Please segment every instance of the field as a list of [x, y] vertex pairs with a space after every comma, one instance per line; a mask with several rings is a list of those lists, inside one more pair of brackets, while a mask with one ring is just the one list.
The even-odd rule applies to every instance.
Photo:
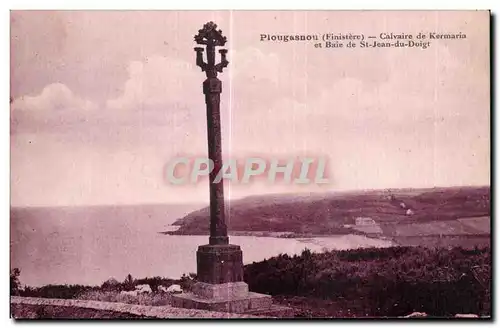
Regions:
[[[420, 236], [443, 235], [475, 235], [490, 234], [482, 229], [476, 229], [469, 222], [458, 219], [458, 220], [435, 221], [431, 222], [413, 223], [407, 223], [389, 224], [381, 225], [385, 235], [398, 237], [405, 236]], [[479, 218], [474, 218], [472, 222], [476, 223], [479, 225], [489, 225], [490, 221], [490, 217], [483, 217]]]
[[458, 219], [458, 221], [474, 230], [479, 233], [488, 234], [490, 234], [491, 225], [490, 218], [488, 217], [477, 217], [475, 218], [466, 218]]

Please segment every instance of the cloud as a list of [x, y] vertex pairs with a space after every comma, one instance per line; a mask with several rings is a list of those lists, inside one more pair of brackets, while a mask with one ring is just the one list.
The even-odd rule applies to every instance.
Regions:
[[46, 86], [41, 92], [41, 93], [35, 96], [24, 96], [14, 99], [12, 106], [13, 110], [51, 111], [70, 110], [77, 110], [88, 111], [95, 110], [97, 107], [92, 101], [84, 99], [75, 94], [65, 85], [61, 83], [54, 83]]
[[95, 103], [76, 94], [68, 87], [61, 83], [55, 83], [45, 86], [40, 93], [34, 96], [22, 96], [14, 99], [11, 105], [11, 134], [38, 131], [54, 132], [64, 128], [71, 128], [80, 122], [84, 122], [97, 112], [98, 107]]
[[147, 107], [162, 106], [166, 104], [181, 103], [184, 105], [191, 105], [196, 102], [193, 96], [194, 92], [200, 93], [202, 76], [191, 63], [178, 59], [155, 55], [146, 57], [144, 61], [133, 61], [128, 64], [128, 78], [124, 85], [123, 93], [116, 98], [108, 100], [106, 105], [108, 109], [131, 110], [136, 110]]

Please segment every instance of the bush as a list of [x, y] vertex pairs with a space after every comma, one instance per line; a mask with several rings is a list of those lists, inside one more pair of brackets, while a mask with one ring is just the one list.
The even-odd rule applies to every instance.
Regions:
[[344, 299], [363, 303], [369, 316], [398, 316], [418, 311], [437, 316], [452, 315], [458, 313], [473, 313], [490, 315], [490, 305], [491, 257], [489, 248], [470, 250], [460, 248], [448, 249], [432, 249], [417, 247], [392, 247], [379, 249], [373, 248], [330, 252], [318, 254], [305, 251], [299, 256], [280, 255], [264, 261], [247, 265], [244, 271], [245, 279], [252, 291], [276, 295], [300, 296], [330, 300]]
[[184, 274], [182, 275], [179, 283], [182, 289], [186, 291], [191, 291], [193, 286], [195, 282], [196, 284], [196, 279], [197, 275], [194, 273], [189, 273], [188, 275]]
[[[79, 299], [83, 296], [87, 299], [91, 299], [107, 301], [113, 301], [108, 299], [122, 299], [126, 301], [125, 303], [143, 304], [144, 303], [165, 303], [165, 296], [157, 295], [159, 285], [167, 287], [173, 284], [182, 284], [186, 285], [191, 284], [195, 281], [195, 274], [183, 275], [183, 278], [179, 280], [159, 277], [148, 277], [134, 280], [130, 274], [125, 278], [124, 282], [120, 282], [113, 278], [108, 279], [99, 286], [69, 285], [48, 285], [41, 287], [27, 287], [19, 292], [20, 296], [50, 298]], [[120, 295], [120, 291], [130, 290], [134, 290], [136, 285], [147, 284], [151, 287], [153, 294], [147, 295], [140, 295], [139, 299], [130, 299], [131, 295]], [[18, 281], [14, 272], [11, 272], [11, 286], [18, 286]], [[143, 298], [147, 299], [142, 303], [136, 303]], [[153, 297], [153, 300], [147, 300], [148, 297]]]
[[162, 293], [142, 294], [136, 296], [119, 294], [121, 292], [113, 291], [90, 290], [83, 292], [77, 296], [78, 299], [99, 301], [110, 302], [115, 302], [131, 304], [135, 304], [153, 306], [162, 306], [169, 305], [171, 298], [170, 294], [166, 293]]
[[119, 291], [123, 289], [123, 285], [114, 278], [111, 278], [107, 280], [101, 285], [101, 289], [109, 291]]
[[17, 268], [15, 268], [10, 271], [10, 293], [12, 296], [16, 296], [20, 295], [21, 284], [19, 278], [20, 274], [20, 270]]
[[26, 288], [22, 293], [21, 291], [21, 296], [33, 297], [54, 298], [71, 299], [75, 298], [80, 294], [86, 291], [93, 290], [97, 289], [98, 287], [85, 286], [81, 285], [66, 285], [48, 285], [41, 287], [34, 288], [30, 287]]

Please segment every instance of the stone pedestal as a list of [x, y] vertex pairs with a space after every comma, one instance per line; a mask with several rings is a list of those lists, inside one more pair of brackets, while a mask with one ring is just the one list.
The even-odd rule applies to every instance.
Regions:
[[221, 300], [246, 297], [249, 292], [248, 285], [243, 282], [228, 283], [220, 284], [210, 284], [201, 282], [197, 282], [193, 287], [192, 291], [194, 295], [207, 299]]
[[272, 307], [272, 300], [271, 296], [267, 295], [249, 292], [247, 284], [243, 282], [216, 284], [210, 284], [199, 282], [193, 286], [192, 292], [175, 295], [172, 298], [172, 305], [176, 307], [200, 309], [213, 311], [237, 313], [245, 313], [251, 311], [256, 313], [260, 310], [267, 311]]
[[203, 245], [198, 247], [197, 256], [197, 262], [198, 282], [193, 285], [191, 292], [172, 296], [172, 305], [176, 307], [200, 309], [223, 312], [242, 313], [249, 313], [257, 315], [281, 315], [284, 311], [291, 310], [283, 307], [273, 306], [271, 296], [263, 294], [255, 293], [249, 291], [248, 286], [243, 280], [243, 271], [242, 252], [239, 246], [235, 245]]
[[198, 281], [211, 284], [220, 284], [243, 281], [243, 271], [242, 252], [239, 245], [205, 245], [199, 246], [197, 253], [197, 277]]

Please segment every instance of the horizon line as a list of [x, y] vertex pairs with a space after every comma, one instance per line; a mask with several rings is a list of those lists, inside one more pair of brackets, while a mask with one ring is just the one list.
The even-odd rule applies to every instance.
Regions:
[[[266, 193], [246, 195], [246, 196], [235, 198], [224, 198], [225, 201], [237, 201], [252, 197], [265, 196], [273, 197], [274, 196], [297, 195], [314, 195], [340, 193], [361, 192], [369, 192], [378, 191], [391, 192], [399, 190], [421, 190], [444, 189], [469, 188], [491, 188], [491, 184], [486, 185], [482, 184], [483, 185], [464, 185], [444, 186], [422, 187], [404, 187], [370, 188], [348, 189], [307, 192], [286, 192]], [[199, 206], [209, 206], [209, 199], [204, 201], [182, 202], [148, 202], [126, 203], [106, 203], [80, 204], [52, 205], [48, 204], [38, 205], [14, 205], [10, 204], [10, 209], [15, 208], [51, 208], [58, 207], [62, 208], [65, 207], [69, 208], [84, 207], [100, 207], [123, 206], [147, 206], [160, 205]]]

